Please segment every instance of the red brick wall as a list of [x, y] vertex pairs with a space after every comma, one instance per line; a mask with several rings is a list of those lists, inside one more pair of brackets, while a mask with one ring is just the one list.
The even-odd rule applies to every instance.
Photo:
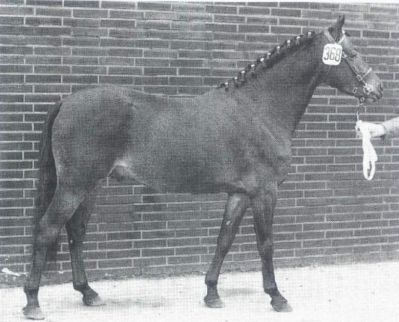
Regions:
[[[347, 29], [359, 50], [384, 82], [386, 96], [378, 103], [368, 107], [362, 119], [382, 121], [397, 114], [399, 102], [399, 5], [380, 4], [276, 3], [175, 3], [51, 0], [0, 0], [0, 249], [0, 267], [26, 272], [30, 254], [31, 222], [38, 152], [38, 142], [46, 112], [53, 102], [83, 87], [107, 83], [119, 84], [144, 91], [172, 95], [195, 95], [208, 91], [219, 82], [234, 75], [240, 68], [285, 39], [312, 29], [318, 30], [331, 24], [340, 12], [347, 15]], [[289, 178], [281, 187], [275, 219], [275, 257], [278, 265], [331, 262], [398, 257], [399, 241], [398, 197], [399, 159], [398, 141], [375, 142], [379, 158], [376, 177], [371, 183], [363, 179], [361, 170], [362, 150], [354, 131], [356, 100], [326, 87], [318, 89], [296, 133], [293, 145], [294, 160]], [[213, 253], [226, 195], [192, 195], [155, 194], [143, 187], [132, 184], [118, 185], [111, 180], [104, 180], [90, 224], [86, 245], [87, 267], [96, 272], [115, 272], [154, 273], [204, 270]], [[227, 258], [226, 267], [257, 267], [259, 262], [254, 239], [251, 217], [249, 213], [244, 219], [235, 242]], [[70, 270], [67, 245], [63, 243], [57, 266], [61, 270]]]

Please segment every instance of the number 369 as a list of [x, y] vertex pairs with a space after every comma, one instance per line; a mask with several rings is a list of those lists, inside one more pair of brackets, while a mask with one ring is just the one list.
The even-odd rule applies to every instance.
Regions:
[[326, 44], [324, 47], [322, 59], [324, 64], [329, 65], [335, 66], [340, 64], [343, 52], [342, 47], [341, 45], [337, 44]]
[[325, 48], [328, 50], [325, 50], [323, 58], [325, 60], [334, 60], [338, 62], [340, 62], [342, 53], [342, 49], [340, 48], [332, 47], [328, 47], [330, 48]]

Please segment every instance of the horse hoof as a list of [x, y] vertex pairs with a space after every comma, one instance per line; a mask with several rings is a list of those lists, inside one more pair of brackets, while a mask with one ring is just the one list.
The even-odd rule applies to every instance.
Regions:
[[273, 308], [276, 312], [290, 312], [293, 310], [291, 306], [288, 303], [286, 299], [283, 299], [279, 298], [277, 299], [273, 299], [271, 302], [271, 304]]
[[27, 306], [23, 308], [23, 312], [24, 316], [28, 319], [37, 320], [42, 320], [45, 318], [44, 315], [41, 310], [40, 307], [34, 306]]
[[88, 306], [104, 306], [105, 304], [105, 303], [101, 298], [101, 297], [97, 295], [94, 297], [84, 296], [83, 299], [84, 304]]
[[219, 297], [210, 297], [206, 296], [204, 299], [204, 301], [207, 307], [212, 308], [223, 308], [224, 306], [224, 304]]

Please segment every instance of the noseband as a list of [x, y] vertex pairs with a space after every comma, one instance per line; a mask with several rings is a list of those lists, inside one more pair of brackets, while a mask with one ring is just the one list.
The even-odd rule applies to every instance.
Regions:
[[[358, 54], [356, 53], [353, 55], [349, 55], [346, 53], [344, 48], [342, 48], [342, 58], [348, 65], [352, 71], [359, 83], [363, 84], [363, 93], [367, 96], [372, 92], [372, 86], [366, 82], [366, 77], [371, 73], [372, 69], [370, 66], [364, 73], [359, 67], [359, 65], [356, 61]], [[338, 42], [334, 39], [328, 31], [325, 31], [324, 34], [328, 39], [331, 43], [340, 44], [345, 40], [346, 36], [345, 31], [342, 32], [343, 36]], [[358, 87], [355, 86], [352, 90], [353, 94], [356, 94], [358, 91]], [[360, 103], [364, 102], [365, 98], [364, 96], [359, 98]], [[327, 77], [330, 71], [332, 66], [329, 66], [326, 76]]]

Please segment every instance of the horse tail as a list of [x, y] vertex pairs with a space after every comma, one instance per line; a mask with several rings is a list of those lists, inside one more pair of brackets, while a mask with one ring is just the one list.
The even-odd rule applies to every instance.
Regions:
[[[36, 209], [34, 217], [34, 238], [35, 240], [39, 230], [39, 224], [52, 200], [57, 184], [57, 179], [55, 162], [52, 150], [52, 129], [54, 121], [60, 110], [62, 104], [61, 102], [57, 102], [53, 109], [48, 112], [47, 119], [44, 125], [41, 141], [40, 155], [39, 158], [39, 172], [37, 190], [37, 194], [35, 202]], [[48, 259], [55, 260], [58, 246], [58, 240], [54, 245], [49, 248]]]

